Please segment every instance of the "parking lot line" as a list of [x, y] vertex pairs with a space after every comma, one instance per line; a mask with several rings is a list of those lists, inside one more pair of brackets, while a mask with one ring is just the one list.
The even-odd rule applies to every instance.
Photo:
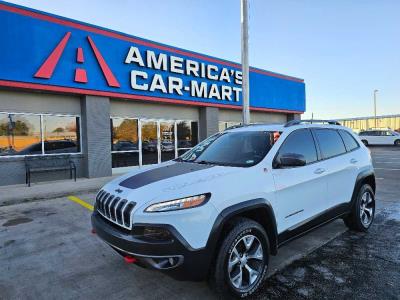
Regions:
[[90, 204], [75, 196], [71, 196], [73, 195], [67, 197], [67, 198], [72, 201], [79, 204], [84, 207], [91, 211], [95, 210], [94, 209], [93, 205]]
[[400, 171], [400, 168], [378, 168], [374, 167], [374, 169], [383, 170], [398, 171]]

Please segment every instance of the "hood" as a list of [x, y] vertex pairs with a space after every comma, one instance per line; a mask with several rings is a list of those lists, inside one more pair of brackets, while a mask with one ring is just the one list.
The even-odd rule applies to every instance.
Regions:
[[236, 174], [244, 168], [229, 167], [183, 162], [170, 161], [165, 163], [145, 169], [136, 170], [114, 180], [105, 186], [105, 189], [110, 191], [119, 190], [120, 196], [141, 205], [152, 202], [171, 200], [204, 193], [212, 192], [213, 186], [218, 185], [219, 180], [227, 176]]

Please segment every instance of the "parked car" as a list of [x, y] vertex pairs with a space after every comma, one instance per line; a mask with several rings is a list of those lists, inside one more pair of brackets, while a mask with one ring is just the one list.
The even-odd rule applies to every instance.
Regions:
[[226, 130], [210, 137], [178, 158], [144, 170], [135, 170], [106, 184], [97, 194], [91, 223], [98, 236], [128, 261], [136, 263], [140, 266], [161, 271], [179, 280], [208, 280], [217, 293], [224, 297], [246, 297], [254, 293], [265, 279], [271, 255], [276, 255], [279, 248], [287, 242], [335, 219], [342, 218], [349, 229], [366, 232], [373, 222], [375, 210], [375, 178], [370, 153], [357, 136], [349, 129], [333, 122], [319, 123], [313, 119], [312, 124], [302, 121], [292, 121], [285, 125], [249, 125]]
[[119, 141], [114, 144], [113, 143], [112, 150], [115, 151], [125, 151], [138, 150], [138, 144], [130, 141]]
[[362, 142], [366, 145], [391, 145], [400, 146], [400, 133], [397, 132], [392, 130], [386, 129], [388, 130], [371, 130], [361, 131], [359, 134], [360, 137]]
[[[73, 141], [69, 140], [54, 140], [50, 141], [44, 141], [44, 148], [45, 154], [71, 153], [75, 153], [79, 151], [78, 145]], [[38, 155], [42, 154], [42, 144], [41, 142], [35, 143], [28, 146], [18, 151], [12, 148], [8, 149], [7, 151], [3, 151], [0, 155]]]

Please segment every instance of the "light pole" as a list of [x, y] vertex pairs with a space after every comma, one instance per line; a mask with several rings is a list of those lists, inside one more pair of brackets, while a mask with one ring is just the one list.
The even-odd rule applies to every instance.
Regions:
[[242, 96], [243, 106], [242, 110], [243, 120], [243, 124], [250, 124], [249, 97], [249, 74], [248, 51], [248, 0], [241, 0], [241, 53], [242, 75]]
[[377, 128], [377, 116], [376, 101], [376, 95], [378, 91], [376, 88], [374, 91], [374, 120], [375, 126], [373, 127]]

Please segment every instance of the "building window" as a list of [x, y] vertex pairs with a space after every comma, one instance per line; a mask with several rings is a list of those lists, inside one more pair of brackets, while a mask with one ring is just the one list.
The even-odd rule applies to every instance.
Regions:
[[112, 130], [111, 134], [112, 166], [114, 168], [120, 167], [135, 166], [139, 166], [139, 142], [138, 119], [115, 118], [111, 118], [111, 126]]
[[198, 143], [198, 124], [197, 122], [185, 121], [177, 121], [177, 148], [178, 156], [179, 156], [183, 154], [193, 147]]
[[219, 125], [219, 131], [223, 131], [228, 128], [233, 126], [237, 126], [243, 124], [239, 122], [230, 122], [220, 121], [218, 125]]
[[43, 118], [44, 150], [44, 154], [67, 153], [80, 153], [80, 142], [79, 121], [79, 117], [69, 116], [60, 116], [44, 115]]
[[79, 117], [75, 116], [47, 115], [42, 114], [4, 113], [0, 113], [0, 156], [30, 155], [56, 154], [67, 153], [81, 153], [80, 138], [80, 124]]

